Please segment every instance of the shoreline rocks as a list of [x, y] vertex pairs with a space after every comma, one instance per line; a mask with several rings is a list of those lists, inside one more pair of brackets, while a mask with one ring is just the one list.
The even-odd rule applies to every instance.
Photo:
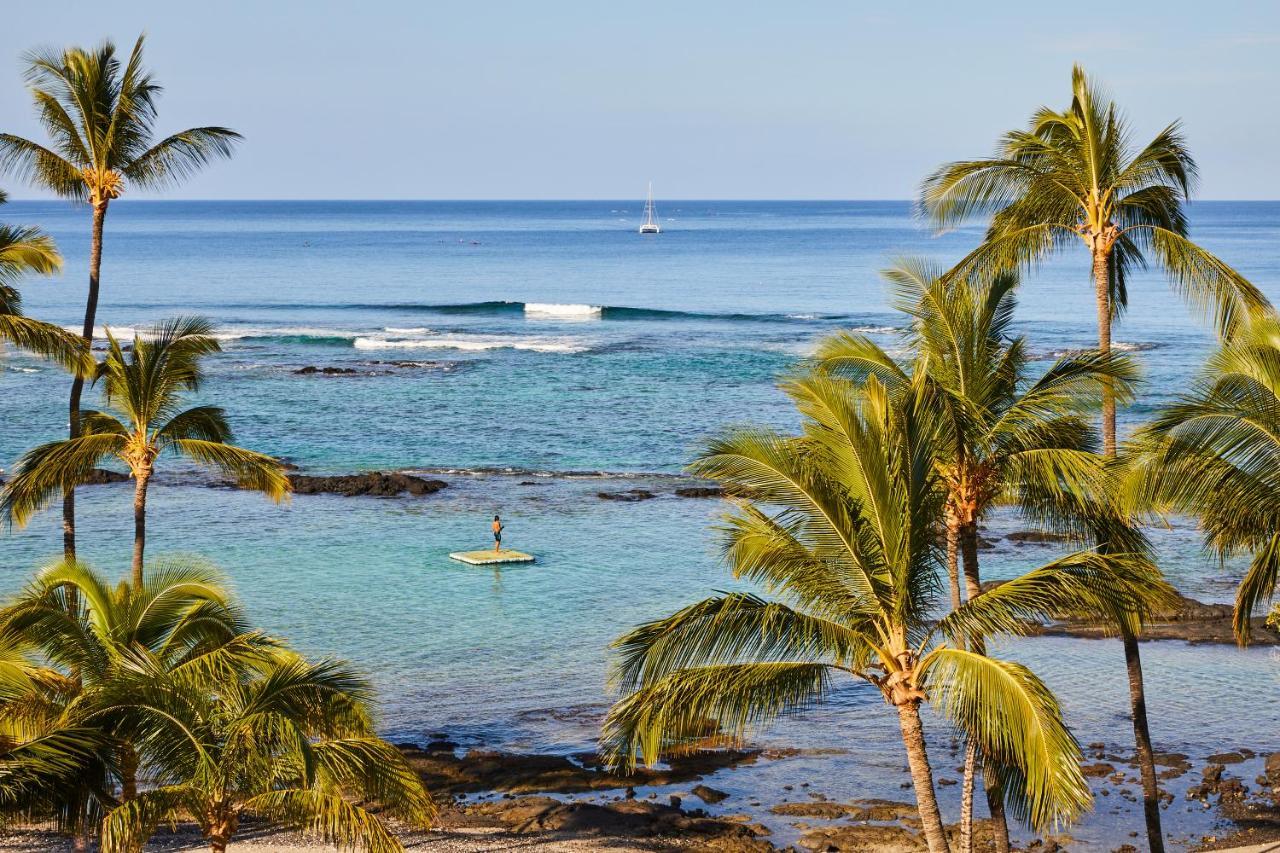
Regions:
[[360, 496], [393, 497], [405, 493], [415, 496], [430, 495], [449, 486], [442, 480], [427, 479], [407, 474], [375, 471], [357, 474], [326, 476], [312, 476], [290, 473], [289, 478], [295, 494], [337, 494], [349, 497]]

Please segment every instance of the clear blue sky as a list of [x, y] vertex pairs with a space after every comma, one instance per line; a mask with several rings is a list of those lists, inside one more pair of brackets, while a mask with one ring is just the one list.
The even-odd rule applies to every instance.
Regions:
[[[1273, 2], [1201, 2], [1009, 3], [759, 2], [755, 0], [593, 0], [258, 2], [44, 2], [6, 5], [0, 30], [0, 125], [22, 135], [38, 134], [20, 75], [20, 53], [33, 46], [94, 42], [108, 36], [125, 46], [146, 29], [149, 63], [166, 88], [159, 130], [212, 122], [235, 127], [248, 137], [239, 155], [171, 195], [192, 198], [633, 198], [651, 177], [665, 198], [908, 198], [924, 174], [944, 160], [987, 153], [1002, 130], [1022, 124], [1037, 105], [1066, 105], [1071, 63], [1081, 61], [1124, 104], [1141, 137], [1181, 116], [1202, 169], [1202, 198], [1280, 198], [1280, 4]], [[38, 195], [1, 177], [15, 198]]]

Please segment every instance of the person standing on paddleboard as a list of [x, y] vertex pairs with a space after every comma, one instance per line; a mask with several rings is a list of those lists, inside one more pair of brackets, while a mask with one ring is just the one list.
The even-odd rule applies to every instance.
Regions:
[[495, 553], [501, 552], [501, 537], [504, 526], [501, 521], [500, 516], [495, 514], [492, 524], [492, 530], [495, 544], [494, 549]]

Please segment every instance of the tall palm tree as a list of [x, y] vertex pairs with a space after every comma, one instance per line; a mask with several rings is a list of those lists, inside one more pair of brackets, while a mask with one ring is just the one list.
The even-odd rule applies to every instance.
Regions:
[[81, 411], [78, 436], [37, 446], [19, 459], [15, 475], [5, 487], [0, 509], [11, 522], [21, 525], [58, 495], [84, 482], [103, 460], [111, 456], [126, 464], [135, 482], [132, 576], [134, 586], [142, 586], [146, 527], [147, 491], [158, 457], [167, 451], [226, 472], [243, 487], [261, 491], [274, 500], [284, 500], [291, 487], [279, 460], [231, 444], [232, 434], [221, 407], [207, 406], [180, 409], [185, 392], [197, 390], [202, 379], [201, 357], [221, 350], [208, 322], [198, 318], [181, 318], [156, 324], [145, 336], [136, 335], [128, 352], [109, 334], [107, 356], [98, 368], [97, 379], [103, 382], [105, 402], [119, 412]]
[[899, 394], [872, 377], [863, 384], [815, 373], [784, 386], [805, 419], [800, 436], [746, 428], [715, 441], [690, 467], [695, 474], [722, 482], [732, 494], [750, 495], [727, 520], [725, 552], [736, 576], [761, 584], [774, 599], [744, 593], [720, 594], [633, 630], [614, 643], [621, 650], [614, 677], [625, 695], [609, 712], [601, 739], [617, 762], [654, 761], [666, 750], [704, 738], [709, 718], [731, 737], [823, 700], [837, 676], [871, 683], [896, 710], [925, 836], [931, 853], [948, 850], [919, 713], [921, 703], [930, 702], [1008, 773], [1015, 812], [1038, 828], [1069, 820], [1090, 806], [1090, 794], [1079, 770], [1079, 751], [1048, 688], [1027, 668], [966, 649], [966, 637], [1026, 631], [1026, 621], [1058, 607], [1089, 608], [1137, 596], [1125, 556], [1082, 552], [1065, 557], [960, 605], [936, 624], [931, 621], [940, 588], [934, 536], [945, 499], [935, 464], [942, 426], [920, 383]]
[[1134, 436], [1129, 454], [1135, 477], [1131, 480], [1138, 505], [1190, 513], [1198, 519], [1208, 547], [1224, 558], [1245, 553], [1252, 559], [1237, 591], [1233, 624], [1239, 644], [1248, 645], [1252, 616], [1272, 601], [1280, 574], [1280, 317], [1257, 318], [1224, 343], [1209, 359], [1193, 387]]
[[245, 817], [315, 833], [326, 843], [378, 853], [400, 853], [404, 848], [373, 811], [349, 801], [343, 792], [356, 794], [416, 827], [429, 827], [436, 810], [421, 780], [396, 748], [375, 736], [367, 707], [372, 694], [366, 681], [338, 662], [311, 663], [298, 658], [275, 658], [258, 673], [220, 679], [214, 686], [175, 679], [140, 655], [131, 674], [109, 690], [121, 712], [134, 719], [143, 735], [139, 742], [156, 769], [156, 786], [110, 812], [103, 823], [103, 853], [132, 853], [141, 849], [160, 823], [189, 815], [195, 819], [214, 853], [223, 852]]
[[[86, 348], [91, 347], [98, 303], [104, 223], [110, 203], [131, 187], [147, 190], [169, 188], [195, 173], [213, 159], [229, 157], [240, 135], [226, 127], [193, 127], [156, 140], [154, 130], [160, 86], [143, 66], [143, 36], [139, 37], [123, 66], [110, 40], [94, 48], [39, 49], [26, 54], [26, 77], [48, 145], [11, 134], [0, 132], [0, 171], [9, 171], [61, 196], [92, 205], [92, 228], [88, 290], [82, 335]], [[75, 556], [74, 488], [63, 495], [64, 556]], [[78, 375], [73, 379], [69, 402], [70, 438], [77, 438], [82, 421], [78, 413], [84, 378]]]
[[51, 812], [84, 848], [86, 834], [119, 799], [137, 796], [137, 755], [131, 744], [137, 737], [125, 717], [104, 707], [102, 696], [143, 653], [176, 678], [207, 679], [212, 674], [262, 661], [279, 651], [277, 642], [248, 630], [241, 610], [226, 590], [225, 580], [213, 569], [193, 561], [168, 561], [154, 566], [143, 586], [115, 585], [81, 562], [65, 561], [42, 570], [22, 593], [0, 610], [0, 648], [14, 651], [16, 667], [0, 665], [0, 728], [15, 746], [8, 757], [16, 768], [26, 768], [23, 752], [32, 744], [65, 773], [7, 803], [0, 796], [0, 807], [43, 817]]
[[[957, 265], [957, 273], [1031, 266], [1074, 245], [1084, 245], [1091, 257], [1100, 351], [1111, 351], [1111, 324], [1127, 304], [1126, 278], [1153, 259], [1169, 276], [1177, 291], [1197, 308], [1212, 315], [1219, 332], [1227, 332], [1248, 315], [1267, 306], [1267, 300], [1257, 288], [1227, 264], [1189, 239], [1186, 210], [1198, 169], [1175, 120], [1138, 151], [1130, 146], [1131, 131], [1116, 105], [1091, 84], [1081, 66], [1073, 68], [1071, 105], [1063, 112], [1041, 107], [1033, 116], [1028, 129], [1006, 132], [994, 157], [949, 163], [925, 179], [920, 202], [924, 211], [940, 229], [980, 216], [992, 217], [984, 242]], [[1104, 403], [1103, 436], [1106, 455], [1115, 454], [1115, 400], [1109, 396]]]
[[[928, 404], [939, 409], [938, 474], [946, 495], [944, 512], [952, 610], [961, 604], [956, 554], [963, 558], [964, 598], [972, 600], [982, 593], [978, 541], [978, 524], [997, 505], [1017, 505], [1032, 521], [1060, 527], [1075, 520], [1063, 508], [1085, 503], [1103, 491], [1107, 473], [1103, 458], [1096, 454], [1096, 433], [1086, 418], [1097, 406], [1104, 378], [1126, 394], [1135, 374], [1126, 359], [1089, 352], [1060, 358], [1038, 377], [1029, 376], [1025, 338], [1012, 336], [1017, 275], [1009, 271], [985, 281], [945, 279], [943, 270], [923, 261], [906, 259], [884, 273], [895, 289], [897, 306], [912, 320], [905, 337], [914, 359], [904, 366], [867, 336], [844, 332], [822, 343], [815, 358], [820, 369], [859, 381], [871, 376], [904, 394], [917, 382], [927, 389]], [[962, 791], [961, 850], [972, 849], [972, 793], [977, 761], [976, 744], [968, 744]], [[1010, 848], [1000, 791], [997, 784], [988, 789], [988, 805], [995, 821], [998, 850]], [[970, 649], [984, 652], [982, 636], [969, 637]]]
[[[949, 163], [928, 176], [922, 188], [921, 208], [940, 229], [978, 216], [991, 216], [984, 242], [955, 267], [955, 276], [1033, 265], [1073, 245], [1083, 245], [1090, 254], [1100, 351], [1110, 353], [1112, 324], [1127, 305], [1127, 277], [1152, 259], [1167, 272], [1176, 290], [1198, 309], [1211, 315], [1220, 334], [1228, 333], [1249, 316], [1269, 307], [1263, 293], [1230, 266], [1189, 239], [1186, 212], [1197, 170], [1176, 120], [1138, 151], [1131, 148], [1129, 127], [1116, 106], [1091, 84], [1082, 67], [1073, 67], [1071, 105], [1064, 111], [1041, 108], [1033, 116], [1028, 129], [1006, 132], [994, 157]], [[1122, 633], [1138, 759], [1143, 773], [1149, 842], [1153, 853], [1163, 852], [1155, 777], [1138, 638]], [[1116, 450], [1115, 394], [1104, 388], [1102, 425], [1104, 454], [1113, 458]]]
[[[52, 239], [35, 228], [0, 224], [0, 342], [7, 342], [38, 355], [55, 361], [72, 372], [83, 374], [92, 373], [92, 359], [87, 348], [79, 338], [58, 327], [23, 315], [20, 295], [15, 285], [24, 276], [30, 274], [52, 275], [61, 269], [62, 259]], [[7, 202], [7, 195], [0, 190], [0, 206]]]

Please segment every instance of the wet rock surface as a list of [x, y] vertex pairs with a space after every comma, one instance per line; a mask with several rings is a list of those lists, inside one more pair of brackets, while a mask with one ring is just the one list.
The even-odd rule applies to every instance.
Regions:
[[674, 493], [679, 497], [690, 498], [719, 498], [725, 496], [725, 490], [717, 486], [690, 486], [677, 488]]
[[742, 824], [710, 818], [695, 812], [687, 812], [680, 808], [646, 801], [626, 800], [610, 803], [566, 802], [549, 797], [524, 797], [479, 804], [468, 808], [468, 814], [495, 819], [515, 833], [558, 833], [593, 836], [613, 836], [629, 838], [664, 837], [694, 840], [711, 849], [731, 851], [768, 851], [775, 849], [771, 844], [758, 838], [755, 830]]
[[601, 491], [597, 493], [598, 497], [605, 500], [624, 502], [636, 502], [655, 498], [657, 495], [652, 492], [645, 489], [637, 488], [628, 490], [615, 492], [609, 492]]
[[493, 791], [509, 793], [571, 793], [639, 786], [674, 784], [695, 780], [725, 768], [753, 762], [759, 757], [759, 752], [744, 750], [722, 750], [699, 752], [671, 758], [663, 770], [636, 769], [632, 774], [610, 771], [595, 754], [557, 755], [511, 753], [474, 749], [459, 757], [450, 749], [425, 750], [412, 745], [400, 745], [401, 751], [433, 792], [453, 794]]
[[328, 476], [314, 476], [291, 474], [289, 478], [295, 494], [337, 494], [350, 497], [361, 496], [393, 497], [405, 493], [416, 496], [429, 495], [446, 488], [448, 484], [440, 480], [428, 479], [401, 473], [386, 473], [377, 471], [357, 474]]
[[[1179, 594], [1177, 603], [1168, 610], [1154, 614], [1153, 621], [1143, 629], [1141, 640], [1181, 640], [1192, 643], [1236, 644], [1233, 626], [1233, 606], [1229, 604], [1208, 604]], [[1067, 618], [1040, 625], [1029, 626], [1028, 634], [1042, 636], [1059, 636], [1089, 639], [1115, 637], [1115, 631], [1111, 626], [1083, 619]], [[1251, 618], [1251, 641], [1254, 645], [1265, 646], [1280, 645], [1280, 631], [1265, 624], [1265, 617]], [[982, 583], [983, 590], [1000, 586], [1000, 580]]]

